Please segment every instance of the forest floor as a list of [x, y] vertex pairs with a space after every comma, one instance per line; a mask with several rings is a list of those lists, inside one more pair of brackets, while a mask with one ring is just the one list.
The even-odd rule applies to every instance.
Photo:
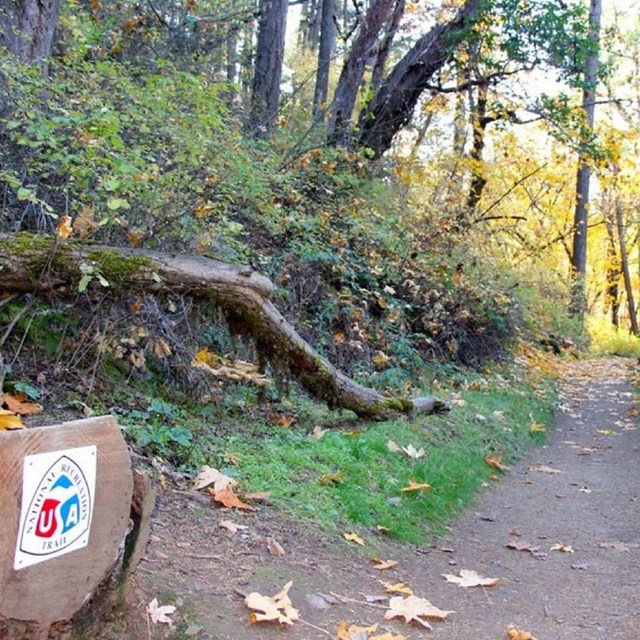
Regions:
[[[555, 425], [546, 445], [534, 450], [488, 488], [465, 515], [452, 523], [446, 535], [419, 548], [398, 544], [373, 531], [359, 531], [365, 546], [346, 541], [340, 533], [330, 537], [304, 523], [288, 521], [271, 505], [249, 514], [216, 509], [199, 494], [169, 489], [160, 493], [148, 553], [134, 574], [123, 610], [91, 637], [103, 640], [186, 638], [217, 640], [311, 640], [330, 638], [362, 640], [379, 636], [386, 640], [408, 638], [496, 640], [511, 637], [521, 640], [627, 640], [640, 639], [640, 433], [630, 376], [634, 363], [626, 359], [573, 361], [560, 380], [560, 399]], [[444, 621], [430, 621], [431, 628], [401, 618], [384, 620], [390, 596], [381, 582], [405, 584], [415, 596], [451, 612]], [[253, 591], [271, 597], [292, 581], [289, 596], [301, 618], [290, 626], [267, 623], [250, 624], [243, 596]], [[476, 571], [483, 577], [500, 579], [494, 587], [462, 587], [447, 581], [442, 574], [459, 574], [460, 570]], [[176, 605], [173, 626], [148, 621], [145, 606], [156, 596], [161, 605]], [[377, 570], [371, 557], [398, 561], [391, 569]], [[347, 625], [378, 626], [376, 632], [358, 634]], [[233, 534], [219, 524], [229, 520], [246, 527]]]

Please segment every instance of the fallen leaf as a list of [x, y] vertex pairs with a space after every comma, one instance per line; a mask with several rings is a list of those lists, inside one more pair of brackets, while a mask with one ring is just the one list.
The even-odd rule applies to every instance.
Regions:
[[391, 560], [387, 560], [385, 561], [377, 557], [373, 557], [372, 561], [375, 565], [375, 570], [387, 570], [394, 567], [398, 565], [397, 561]]
[[402, 447], [402, 451], [409, 457], [414, 459], [418, 459], [426, 455], [425, 450], [421, 447], [418, 451], [413, 445], [409, 445], [406, 447]]
[[172, 625], [174, 621], [168, 617], [176, 611], [176, 607], [171, 605], [159, 605], [157, 598], [155, 598], [150, 602], [149, 602], [146, 608], [147, 613], [153, 623], [160, 623]]
[[227, 530], [232, 534], [236, 534], [239, 530], [246, 530], [248, 527], [245, 525], [241, 525], [233, 522], [229, 520], [220, 521], [218, 526]]
[[375, 633], [378, 627], [378, 623], [368, 627], [363, 627], [350, 624], [346, 621], [342, 621], [339, 625], [336, 636], [337, 640], [368, 640], [370, 637], [370, 633]]
[[510, 624], [507, 630], [507, 637], [511, 640], [537, 640], [532, 634], [527, 631], [518, 628], [514, 625]]
[[600, 435], [609, 436], [613, 435], [617, 432], [611, 429], [599, 429], [595, 431], [597, 432], [596, 433]]
[[251, 623], [266, 621], [292, 625], [294, 621], [299, 618], [299, 613], [292, 605], [292, 603], [288, 596], [288, 592], [292, 585], [292, 581], [289, 581], [279, 593], [271, 597], [263, 595], [257, 592], [253, 592], [246, 596], [245, 603], [247, 607], [254, 610], [250, 616]]
[[197, 625], [190, 625], [184, 632], [185, 636], [190, 637], [194, 637], [198, 635], [199, 635], [203, 628]]
[[394, 635], [388, 632], [382, 635], [370, 636], [369, 640], [408, 640], [409, 636], [399, 635]]
[[333, 484], [337, 484], [341, 481], [345, 474], [341, 471], [338, 471], [332, 474], [328, 474], [321, 476], [318, 480], [319, 484], [325, 486]]
[[[26, 416], [39, 414], [43, 411], [43, 407], [40, 404], [25, 402], [13, 395], [5, 392], [2, 397], [4, 403], [9, 411], [15, 414]], [[23, 393], [21, 397], [26, 397]]]
[[343, 538], [348, 541], [352, 541], [361, 546], [365, 546], [365, 542], [361, 537], [354, 533], [343, 533]]
[[562, 471], [555, 469], [545, 465], [541, 465], [539, 466], [533, 466], [529, 467], [529, 471], [531, 471], [549, 474], [555, 474], [562, 473]]
[[291, 416], [284, 415], [279, 417], [276, 423], [279, 426], [286, 428], [292, 426], [295, 421], [295, 417]]
[[384, 534], [388, 534], [390, 531], [391, 530], [387, 527], [382, 525], [376, 525], [376, 529], [379, 533]]
[[499, 578], [486, 578], [471, 570], [461, 569], [459, 573], [460, 577], [450, 574], [442, 574], [447, 581], [454, 583], [466, 588], [479, 586], [486, 587], [492, 587], [499, 583]]
[[309, 436], [310, 440], [319, 440], [323, 438], [328, 431], [328, 429], [323, 429], [318, 425], [316, 425], [313, 430]]
[[385, 581], [380, 581], [384, 587], [386, 593], [394, 593], [401, 594], [412, 595], [413, 593], [412, 589], [403, 583], [397, 583], [393, 584]]
[[245, 509], [243, 510], [255, 511], [255, 507], [241, 501], [239, 497], [233, 490], [231, 486], [228, 486], [223, 489], [218, 491], [210, 488], [209, 491], [215, 501], [220, 503], [224, 506], [230, 508]]
[[283, 557], [286, 553], [284, 549], [276, 539], [271, 537], [267, 539], [267, 543], [268, 549], [271, 555], [275, 557]]
[[491, 467], [499, 470], [503, 472], [506, 472], [510, 470], [510, 467], [502, 463], [503, 455], [489, 455], [485, 457], [486, 463]]
[[397, 617], [404, 617], [406, 623], [414, 621], [429, 629], [433, 628], [426, 620], [443, 620], [449, 615], [455, 612], [441, 610], [433, 605], [426, 599], [411, 595], [405, 598], [401, 596], [392, 597], [389, 602], [389, 609], [384, 616], [385, 621]]
[[194, 479], [194, 489], [201, 489], [213, 485], [214, 490], [219, 491], [237, 484], [236, 480], [222, 473], [216, 469], [205, 465], [202, 470]]
[[390, 439], [387, 443], [387, 449], [391, 452], [398, 453], [402, 451], [402, 447]]
[[532, 433], [537, 433], [546, 432], [546, 426], [543, 424], [534, 421], [530, 424], [529, 428], [529, 432]]
[[574, 553], [574, 549], [571, 546], [558, 543], [558, 544], [553, 545], [550, 549], [552, 551], [558, 551], [562, 553]]
[[0, 409], [0, 431], [7, 430], [11, 430], [24, 429], [25, 427], [20, 417], [16, 415], [12, 412], [7, 410]]
[[424, 483], [418, 483], [413, 479], [409, 479], [408, 486], [400, 489], [401, 492], [427, 491], [432, 488], [430, 484]]
[[59, 238], [66, 239], [70, 237], [73, 231], [72, 220], [69, 215], [65, 215], [61, 217], [61, 221], [56, 230]]

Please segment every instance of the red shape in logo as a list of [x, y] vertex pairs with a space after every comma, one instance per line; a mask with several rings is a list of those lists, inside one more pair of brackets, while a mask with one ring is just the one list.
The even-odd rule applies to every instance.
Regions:
[[43, 504], [37, 519], [35, 535], [42, 538], [51, 538], [55, 533], [58, 527], [58, 524], [56, 516], [56, 510], [61, 501], [50, 498], [46, 498]]

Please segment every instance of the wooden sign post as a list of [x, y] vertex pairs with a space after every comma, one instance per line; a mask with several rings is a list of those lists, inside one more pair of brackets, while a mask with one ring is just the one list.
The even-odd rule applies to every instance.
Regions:
[[96, 593], [104, 582], [120, 569], [123, 561], [125, 539], [131, 528], [130, 513], [132, 505], [133, 478], [129, 453], [119, 428], [114, 419], [107, 416], [24, 430], [0, 432], [0, 520], [2, 528], [0, 536], [0, 640], [48, 639], [54, 625], [60, 630]]

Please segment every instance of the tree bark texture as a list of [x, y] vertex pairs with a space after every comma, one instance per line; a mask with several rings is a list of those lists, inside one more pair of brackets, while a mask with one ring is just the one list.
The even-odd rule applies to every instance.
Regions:
[[[569, 312], [574, 316], [582, 319], [587, 310], [586, 287], [587, 240], [588, 224], [588, 210], [590, 198], [590, 184], [591, 168], [585, 152], [580, 152], [576, 183], [576, 199], [574, 215], [573, 245], [571, 258], [572, 280], [573, 280]], [[585, 85], [582, 104], [587, 124], [586, 131], [582, 136], [587, 137], [592, 134], [595, 120], [595, 112], [596, 90], [599, 66], [599, 48], [602, 6], [601, 0], [591, 0], [589, 14], [590, 34], [596, 49], [587, 57], [584, 72]], [[582, 139], [582, 143], [589, 141]]]
[[437, 25], [423, 35], [395, 66], [372, 100], [359, 115], [359, 144], [372, 150], [375, 157], [380, 157], [391, 147], [394, 137], [410, 120], [420, 97], [435, 73], [443, 67], [451, 58], [457, 45], [465, 38], [467, 31], [484, 3], [483, 0], [468, 0], [458, 11], [453, 19], [446, 23]]
[[60, 0], [0, 0], [0, 47], [6, 48], [22, 62], [36, 64], [45, 72], [52, 45], [53, 35], [58, 21], [60, 6]]
[[314, 123], [318, 123], [324, 120], [324, 116], [328, 93], [331, 59], [335, 49], [336, 29], [334, 21], [335, 7], [335, 0], [323, 0], [322, 4], [320, 37], [320, 41], [318, 55], [318, 66], [316, 74], [316, 80], [314, 92], [313, 107], [313, 119]]
[[373, 57], [375, 46], [383, 26], [390, 16], [395, 0], [373, 0], [362, 21], [344, 64], [336, 88], [332, 105], [328, 130], [328, 139], [331, 144], [342, 146], [346, 146], [349, 142], [352, 132], [351, 119], [355, 105], [358, 92], [361, 86], [367, 61]]
[[378, 420], [401, 414], [438, 412], [448, 410], [447, 403], [431, 398], [409, 399], [385, 396], [354, 381], [339, 371], [305, 341], [272, 304], [270, 297], [273, 286], [270, 280], [247, 267], [228, 264], [197, 256], [180, 255], [136, 249], [86, 245], [30, 234], [0, 234], [0, 290], [30, 292], [42, 295], [78, 296], [78, 283], [82, 276], [81, 265], [94, 267], [110, 284], [109, 289], [113, 294], [139, 292], [159, 294], [165, 291], [192, 296], [223, 310], [233, 331], [253, 337], [260, 354], [286, 368], [305, 390], [331, 407], [347, 409], [364, 418]]
[[260, 137], [272, 130], [275, 125], [279, 106], [281, 81], [284, 58], [287, 13], [288, 9], [288, 0], [261, 0], [254, 77], [252, 91], [251, 130]]

